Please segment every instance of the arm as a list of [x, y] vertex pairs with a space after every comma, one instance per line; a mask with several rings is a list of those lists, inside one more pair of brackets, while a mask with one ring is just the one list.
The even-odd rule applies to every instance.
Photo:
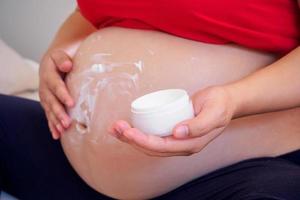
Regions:
[[91, 25], [81, 14], [78, 8], [65, 20], [65, 21], [59, 29], [57, 33], [47, 51], [45, 55], [46, 55], [57, 49], [60, 49], [64, 51], [71, 57], [73, 57], [79, 45], [83, 39], [93, 32], [97, 29]]
[[236, 110], [233, 117], [238, 117], [251, 114], [268, 112], [300, 106], [300, 46], [281, 59], [274, 63], [260, 70], [241, 80], [226, 86], [234, 101], [236, 101]]
[[[230, 84], [224, 87], [228, 90], [236, 104], [236, 109], [233, 115], [234, 118], [246, 115], [273, 111], [300, 106], [300, 46], [276, 62], [237, 82]], [[298, 0], [298, 6], [300, 9], [300, 0]]]
[[71, 120], [65, 110], [64, 105], [71, 107], [74, 103], [72, 98], [67, 89], [63, 80], [64, 73], [69, 72], [72, 68], [72, 58], [83, 39], [96, 30], [80, 13], [78, 9], [75, 10], [63, 24], [60, 28], [53, 41], [41, 61], [40, 68], [40, 80], [39, 93], [42, 105], [45, 111], [53, 138], [58, 139], [61, 133], [71, 124]]

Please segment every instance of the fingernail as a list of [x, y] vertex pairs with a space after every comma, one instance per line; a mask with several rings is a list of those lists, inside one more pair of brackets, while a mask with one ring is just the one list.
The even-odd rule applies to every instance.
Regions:
[[66, 60], [65, 62], [64, 60], [64, 64], [68, 65], [72, 65], [72, 62], [70, 60]]
[[175, 137], [180, 138], [184, 138], [188, 136], [188, 127], [186, 125], [182, 125], [178, 127], [175, 129]]
[[118, 126], [117, 125], [116, 130], [120, 135], [123, 131], [122, 128]]
[[67, 118], [61, 120], [61, 122], [65, 128], [68, 128], [72, 122], [72, 121], [69, 117], [65, 117]]
[[68, 121], [62, 120], [61, 121], [61, 122], [66, 129], [69, 125], [67, 122]]
[[67, 103], [68, 106], [71, 107], [73, 106], [73, 101], [69, 100]]
[[59, 135], [53, 134], [53, 139], [55, 140], [59, 139]]
[[57, 130], [61, 133], [63, 132], [63, 129], [61, 125], [59, 124], [56, 125]]

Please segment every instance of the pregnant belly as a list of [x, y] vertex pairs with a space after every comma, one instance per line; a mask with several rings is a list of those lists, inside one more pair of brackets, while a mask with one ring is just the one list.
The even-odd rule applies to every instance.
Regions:
[[[199, 153], [185, 157], [172, 157], [164, 158], [148, 156], [138, 151], [129, 145], [119, 141], [108, 134], [107, 128], [114, 120], [121, 119], [130, 120], [130, 104], [133, 99], [141, 95], [161, 89], [174, 88], [183, 88], [191, 95], [196, 91], [210, 85], [222, 84], [239, 79], [256, 70], [274, 61], [273, 56], [230, 45], [211, 45], [183, 39], [160, 32], [126, 29], [114, 27], [100, 30], [88, 37], [81, 45], [74, 59], [74, 69], [67, 77], [67, 85], [76, 101], [76, 106], [69, 111], [74, 120], [71, 127], [63, 136], [61, 140], [65, 153], [74, 168], [84, 181], [99, 192], [115, 198], [124, 199], [144, 199], [158, 196], [210, 171], [243, 159], [259, 156], [274, 155], [296, 148], [294, 128], [289, 128], [295, 121], [291, 122], [291, 113], [300, 116], [298, 111], [288, 111], [277, 114], [269, 114], [261, 116], [256, 116], [233, 121], [223, 134]], [[280, 122], [276, 130], [272, 124], [277, 118]], [[278, 130], [289, 130], [290, 134], [282, 133]], [[279, 141], [284, 141], [279, 147], [277, 146]], [[298, 134], [296, 141], [300, 139]], [[252, 145], [257, 145], [254, 149]]]

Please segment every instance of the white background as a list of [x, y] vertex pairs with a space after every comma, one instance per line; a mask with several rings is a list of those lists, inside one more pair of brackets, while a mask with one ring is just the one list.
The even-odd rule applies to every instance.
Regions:
[[22, 56], [30, 58], [34, 60], [39, 61], [60, 25], [66, 18], [76, 7], [76, 0], [0, 0], [0, 37], [9, 45], [18, 51]]

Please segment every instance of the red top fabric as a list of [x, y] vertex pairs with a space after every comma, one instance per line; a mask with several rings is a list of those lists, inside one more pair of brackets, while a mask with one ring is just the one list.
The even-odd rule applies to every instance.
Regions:
[[113, 26], [118, 26], [130, 28], [157, 30], [185, 38], [198, 41], [217, 44], [235, 43], [247, 47], [269, 52], [283, 54], [288, 52], [295, 48], [299, 43], [300, 30], [299, 15], [299, 9], [296, 0], [224, 0], [220, 1], [204, 0], [77, 0], [79, 8], [83, 16], [98, 28]]

